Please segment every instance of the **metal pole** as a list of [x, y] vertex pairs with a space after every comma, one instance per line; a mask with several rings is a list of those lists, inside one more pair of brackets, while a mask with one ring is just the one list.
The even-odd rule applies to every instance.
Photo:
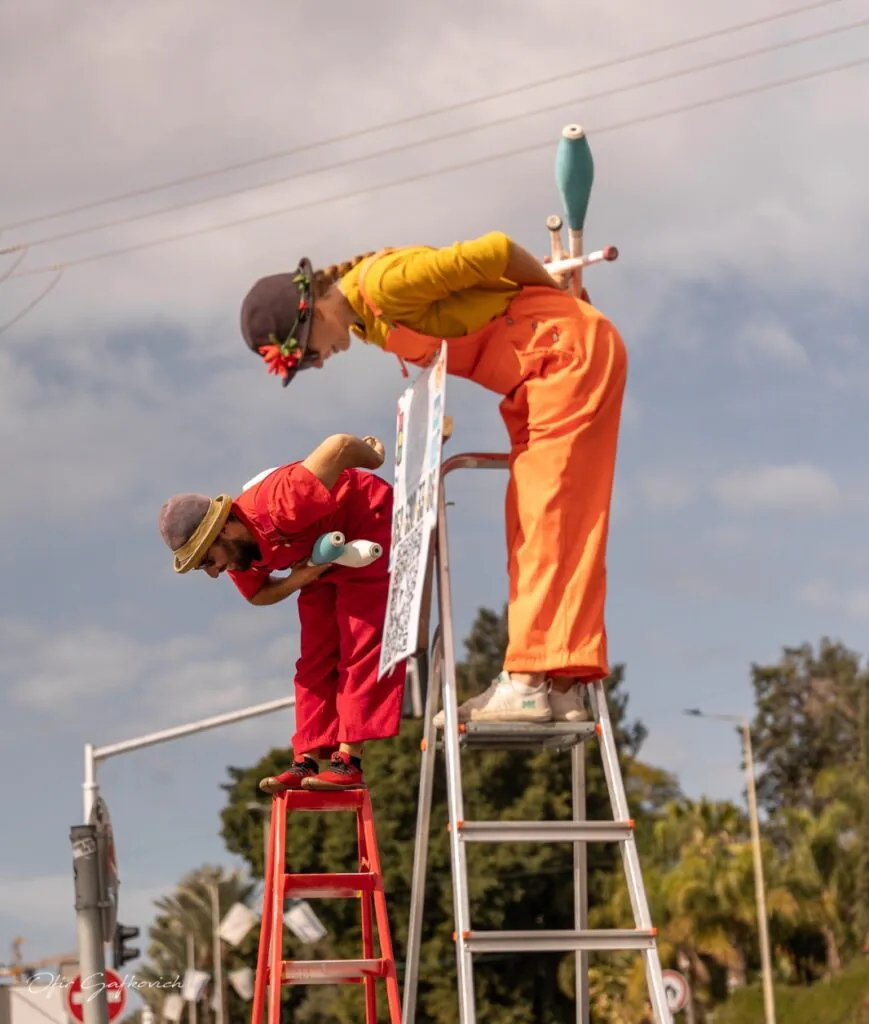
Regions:
[[753, 758], [749, 722], [747, 718], [742, 718], [742, 725], [745, 753], [747, 785], [756, 883], [756, 895], [762, 972], [765, 1024], [776, 1024], [772, 971], [767, 918], [760, 833], [756, 799]]
[[213, 942], [215, 1005], [215, 1018], [216, 1024], [225, 1024], [222, 960], [221, 938], [219, 933], [220, 919], [218, 880], [210, 883], [212, 907]]
[[98, 797], [98, 784], [96, 778], [96, 759], [93, 744], [87, 743], [84, 749], [84, 769], [83, 796], [83, 822], [90, 822], [93, 809]]
[[84, 1024], [108, 1024], [104, 950], [101, 919], [99, 869], [95, 826], [80, 825], [71, 827], [70, 838], [72, 847], [79, 954], [79, 969], [82, 981], [82, 991]]
[[[187, 952], [187, 967], [190, 972], [195, 972], [195, 935], [191, 932], [187, 932], [186, 936]], [[197, 1024], [197, 1004], [195, 1000], [190, 1000], [188, 1004], [188, 1014], [190, 1024]]]
[[187, 724], [163, 730], [125, 741], [94, 749], [91, 756], [98, 761], [103, 760], [109, 757], [165, 742], [269, 713], [295, 705], [295, 697], [286, 697]]

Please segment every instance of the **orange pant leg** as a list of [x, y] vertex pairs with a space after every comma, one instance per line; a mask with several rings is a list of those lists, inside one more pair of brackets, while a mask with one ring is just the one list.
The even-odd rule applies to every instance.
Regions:
[[558, 325], [558, 338], [541, 358], [539, 371], [503, 402], [500, 409], [511, 438], [511, 463], [506, 505], [506, 520], [510, 593], [508, 613], [509, 640], [504, 667], [512, 672], [544, 672], [593, 680], [609, 675], [605, 611], [606, 589], [606, 552], [621, 410], [626, 380], [627, 358], [623, 341], [613, 326], [600, 316], [562, 320]]

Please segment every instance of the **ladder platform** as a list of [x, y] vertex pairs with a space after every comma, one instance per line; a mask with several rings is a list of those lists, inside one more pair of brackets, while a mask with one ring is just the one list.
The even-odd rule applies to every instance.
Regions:
[[[587, 740], [596, 734], [596, 725], [593, 721], [537, 723], [510, 722], [468, 721], [459, 724], [459, 746], [471, 748], [510, 749], [535, 749], [552, 748], [565, 749]], [[439, 739], [438, 748], [442, 747], [443, 740]]]
[[635, 950], [655, 949], [656, 930], [620, 929], [596, 930], [485, 931], [469, 931], [463, 944], [471, 953], [506, 953]]
[[292, 984], [342, 984], [362, 981], [367, 978], [379, 978], [387, 976], [387, 964], [381, 959], [360, 959], [354, 960], [288, 961], [282, 961], [281, 982]]
[[357, 811], [361, 810], [367, 789], [352, 790], [319, 791], [305, 790], [288, 790], [279, 794], [285, 801], [287, 810], [294, 811], [313, 811], [317, 812], [338, 811]]
[[490, 843], [501, 842], [618, 842], [627, 840], [633, 833], [634, 821], [577, 821], [553, 820], [549, 821], [495, 821], [463, 822], [459, 828], [459, 834], [465, 841]]
[[358, 873], [284, 874], [284, 898], [291, 896], [301, 898], [335, 898], [354, 897], [364, 892], [374, 892], [377, 888], [378, 878], [373, 872], [356, 872]]

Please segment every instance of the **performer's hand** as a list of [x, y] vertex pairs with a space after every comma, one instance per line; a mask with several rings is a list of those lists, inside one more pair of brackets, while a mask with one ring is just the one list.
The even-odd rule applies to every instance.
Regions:
[[380, 440], [373, 436], [365, 436], [362, 440], [366, 443], [374, 450], [377, 455], [379, 460], [378, 465], [382, 465], [385, 458], [385, 448]]
[[[570, 287], [571, 271], [562, 271], [554, 274], [550, 273], [554, 286], [562, 290], [566, 290]], [[542, 260], [544, 265], [552, 262], [552, 257], [549, 255]]]

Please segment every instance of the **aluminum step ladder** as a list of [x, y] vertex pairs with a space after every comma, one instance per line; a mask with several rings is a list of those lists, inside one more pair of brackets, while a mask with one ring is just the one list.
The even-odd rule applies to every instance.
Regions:
[[[273, 795], [270, 835], [264, 882], [263, 903], [252, 1012], [252, 1024], [263, 1024], [268, 989], [267, 1024], [280, 1024], [282, 985], [341, 984], [363, 984], [365, 988], [365, 1024], [377, 1024], [377, 979], [385, 980], [390, 1024], [401, 1024], [400, 993], [392, 944], [370, 793], [367, 789], [345, 791], [287, 791]], [[283, 916], [288, 898], [341, 898], [360, 898], [362, 938], [361, 959], [305, 961], [283, 959]], [[357, 822], [358, 870], [352, 873], [293, 874], [286, 871], [287, 810], [294, 812], [355, 812]], [[376, 956], [373, 924], [376, 920], [381, 955]]]
[[[438, 749], [444, 750], [449, 823], [460, 1024], [476, 1024], [473, 955], [487, 953], [576, 952], [576, 1022], [589, 1024], [588, 953], [636, 949], [644, 958], [649, 997], [656, 1024], [671, 1024], [654, 929], [650, 914], [610, 716], [602, 682], [590, 684], [587, 690], [593, 721], [539, 725], [472, 722], [459, 725], [444, 481], [449, 473], [460, 468], [507, 468], [506, 455], [470, 453], [456, 455], [444, 461], [432, 560], [420, 631], [421, 644], [426, 642], [434, 570], [436, 565], [439, 623], [432, 645], [425, 705], [420, 784], [403, 1002], [403, 1024], [415, 1024], [425, 886], [434, 776]], [[514, 842], [571, 842], [574, 855], [574, 930], [487, 932], [472, 928], [466, 858], [467, 843]], [[462, 754], [477, 749], [544, 749], [569, 749], [572, 778], [572, 820], [532, 822], [471, 821], [465, 820], [462, 785]], [[592, 841], [619, 844], [636, 927], [630, 929], [588, 930], [586, 845]], [[585, 749], [590, 740], [597, 740], [614, 818], [610, 821], [586, 820]], [[433, 721], [442, 694], [445, 721], [441, 736]]]

